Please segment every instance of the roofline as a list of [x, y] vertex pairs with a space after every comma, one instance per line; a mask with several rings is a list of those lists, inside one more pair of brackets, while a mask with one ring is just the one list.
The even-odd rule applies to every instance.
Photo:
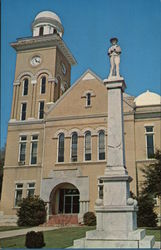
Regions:
[[57, 46], [63, 54], [67, 59], [69, 61], [70, 65], [75, 65], [77, 64], [76, 60], [63, 40], [58, 34], [50, 34], [52, 35], [47, 35], [35, 37], [29, 37], [17, 39], [17, 41], [10, 44], [16, 51], [20, 51], [29, 50], [35, 48], [40, 48]]
[[79, 77], [81, 78], [78, 78], [66, 92], [54, 103], [53, 104], [46, 113], [48, 115], [59, 103], [59, 101], [60, 103], [62, 99], [63, 100], [66, 95], [79, 83], [84, 76], [88, 73], [92, 74], [98, 81], [104, 85], [104, 84], [103, 80], [99, 77], [92, 71], [89, 69], [88, 69]]

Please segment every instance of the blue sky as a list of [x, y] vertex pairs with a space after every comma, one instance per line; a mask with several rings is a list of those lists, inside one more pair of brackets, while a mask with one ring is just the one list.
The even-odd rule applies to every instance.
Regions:
[[53, 11], [59, 15], [65, 30], [63, 38], [65, 42], [76, 59], [78, 64], [72, 68], [71, 83], [73, 84], [88, 68], [95, 72], [102, 79], [106, 78], [109, 72], [109, 61], [107, 55], [107, 50], [110, 45], [109, 39], [114, 36], [118, 37], [122, 51], [120, 68], [121, 74], [125, 79], [127, 86], [126, 92], [132, 95], [137, 96], [148, 89], [156, 93], [160, 94], [160, 24], [160, 0], [2, 0], [1, 31], [2, 40], [1, 49], [1, 141], [1, 147], [6, 142], [7, 130], [7, 124], [10, 117], [15, 66], [16, 62], [16, 52], [10, 47], [10, 43], [16, 40], [16, 38], [31, 36], [31, 24], [37, 14], [41, 11], [48, 10]]

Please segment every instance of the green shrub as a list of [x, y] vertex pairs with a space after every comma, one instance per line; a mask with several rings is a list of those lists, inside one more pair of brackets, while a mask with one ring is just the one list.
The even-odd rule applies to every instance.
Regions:
[[39, 232], [31, 231], [26, 234], [25, 246], [28, 248], [41, 248], [45, 246], [45, 245], [44, 239], [43, 232]]
[[35, 197], [30, 197], [24, 198], [20, 204], [20, 207], [17, 213], [18, 219], [17, 223], [19, 227], [20, 226], [37, 226], [44, 223], [46, 220], [46, 206], [44, 201], [37, 196], [33, 196]]
[[92, 212], [86, 212], [83, 217], [84, 224], [90, 226], [95, 226], [96, 224], [96, 217], [94, 213]]
[[154, 206], [155, 202], [154, 201], [153, 196], [152, 196], [148, 194], [141, 194], [138, 198], [138, 207], [139, 209], [137, 215], [137, 221], [138, 227], [156, 227], [157, 225], [157, 215], [154, 211]]

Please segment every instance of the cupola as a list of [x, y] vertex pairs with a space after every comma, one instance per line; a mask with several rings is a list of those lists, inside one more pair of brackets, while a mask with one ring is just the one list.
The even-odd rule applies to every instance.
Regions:
[[57, 14], [53, 13], [55, 12], [47, 11], [43, 11], [38, 14], [37, 14], [33, 23], [32, 24], [32, 32], [34, 37], [37, 36], [42, 36], [46, 35], [55, 34], [55, 33], [59, 35], [60, 35], [61, 38], [64, 32], [64, 29], [62, 25], [61, 21]]

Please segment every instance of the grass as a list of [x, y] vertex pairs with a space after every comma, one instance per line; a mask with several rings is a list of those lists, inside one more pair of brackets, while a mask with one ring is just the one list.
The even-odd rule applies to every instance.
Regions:
[[[65, 248], [73, 245], [73, 240], [81, 238], [85, 236], [85, 232], [91, 230], [95, 229], [95, 227], [82, 226], [84, 227], [79, 227], [63, 228], [51, 231], [45, 232], [44, 233], [44, 240], [46, 244], [45, 248]], [[0, 247], [5, 248], [24, 248], [25, 246], [25, 236], [18, 236], [16, 237], [15, 237], [3, 239], [0, 240]]]
[[146, 228], [146, 235], [154, 235], [155, 237], [155, 241], [161, 241], [161, 228], [157, 229], [159, 228], [153, 228], [155, 229], [151, 228]]
[[[45, 248], [65, 248], [73, 245], [73, 240], [81, 238], [85, 236], [85, 232], [91, 230], [95, 229], [95, 227], [81, 226], [83, 227], [77, 227], [63, 228], [51, 231], [45, 232], [44, 233], [44, 239], [46, 244]], [[10, 238], [0, 240], [0, 246], [3, 248], [24, 248], [25, 246], [25, 236], [20, 236], [16, 237]], [[160, 231], [161, 230], [148, 228], [147, 230], [146, 228], [146, 234], [149, 235], [154, 235], [156, 241], [160, 241]]]

